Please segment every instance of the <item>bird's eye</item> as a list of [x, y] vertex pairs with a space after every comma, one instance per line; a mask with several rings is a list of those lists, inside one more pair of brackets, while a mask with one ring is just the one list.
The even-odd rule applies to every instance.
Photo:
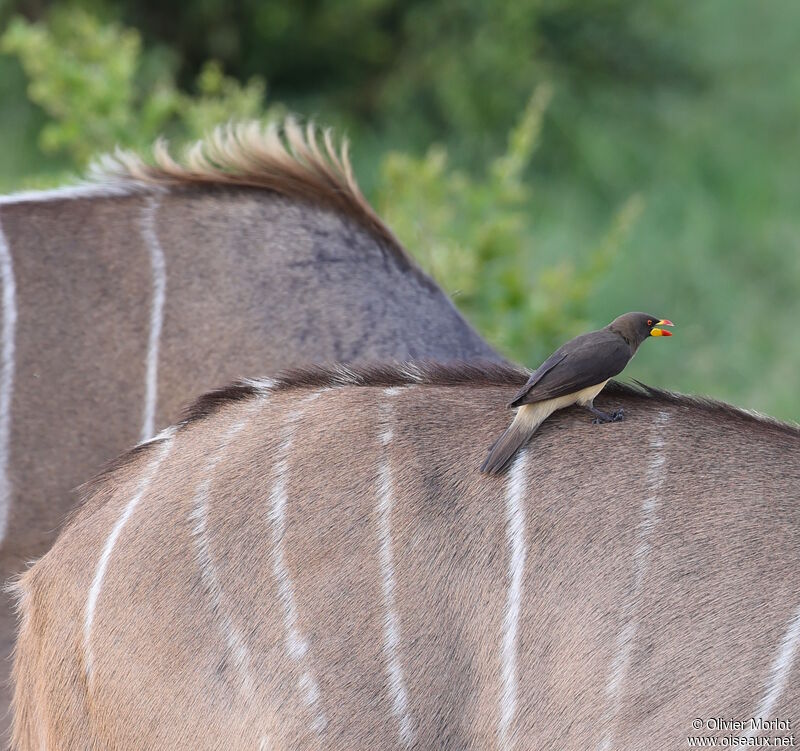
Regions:
[[648, 327], [653, 325], [653, 321], [649, 319], [647, 322]]

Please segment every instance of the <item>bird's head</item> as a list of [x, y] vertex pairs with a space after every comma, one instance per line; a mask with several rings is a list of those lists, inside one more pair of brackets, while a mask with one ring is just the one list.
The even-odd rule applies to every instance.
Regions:
[[618, 333], [626, 339], [631, 345], [635, 349], [650, 336], [664, 337], [673, 335], [669, 331], [659, 328], [659, 326], [674, 326], [671, 321], [653, 315], [637, 312], [631, 312], [620, 316], [611, 323], [608, 328]]

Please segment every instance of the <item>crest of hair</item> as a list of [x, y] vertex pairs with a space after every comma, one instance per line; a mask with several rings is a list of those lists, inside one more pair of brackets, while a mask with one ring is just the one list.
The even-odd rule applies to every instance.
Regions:
[[338, 146], [331, 128], [318, 128], [312, 121], [303, 127], [291, 116], [282, 121], [265, 124], [258, 121], [231, 123], [215, 128], [209, 136], [188, 146], [182, 159], [173, 158], [166, 139], [161, 138], [153, 145], [151, 162], [135, 153], [119, 149], [98, 159], [90, 170], [90, 178], [104, 182], [119, 180], [162, 187], [210, 185], [260, 188], [290, 198], [328, 207], [351, 218], [411, 262], [407, 253], [361, 192], [349, 160], [349, 142], [343, 138]]

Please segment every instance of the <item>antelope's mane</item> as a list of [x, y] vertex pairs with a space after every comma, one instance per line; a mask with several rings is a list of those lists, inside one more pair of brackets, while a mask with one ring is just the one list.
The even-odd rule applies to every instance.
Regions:
[[221, 389], [212, 391], [198, 398], [188, 409], [181, 424], [191, 423], [215, 413], [227, 403], [267, 394], [298, 389], [330, 389], [347, 386], [387, 388], [420, 385], [427, 386], [472, 388], [495, 386], [522, 387], [530, 372], [512, 364], [479, 359], [471, 361], [436, 361], [426, 360], [402, 362], [381, 362], [352, 364], [324, 364], [298, 367], [283, 371], [275, 378], [243, 379]]
[[89, 180], [106, 186], [124, 183], [167, 188], [201, 186], [247, 187], [271, 191], [283, 197], [329, 208], [352, 219], [389, 247], [407, 258], [407, 253], [361, 192], [349, 158], [349, 143], [345, 137], [337, 142], [331, 128], [318, 128], [312, 121], [303, 127], [291, 116], [279, 123], [275, 122], [266, 125], [256, 120], [217, 127], [205, 138], [190, 145], [180, 160], [173, 157], [166, 139], [158, 139], [152, 148], [152, 158], [148, 161], [136, 153], [119, 149], [96, 160], [90, 168]]
[[[113, 460], [102, 472], [81, 487], [84, 497], [104, 479], [131, 462], [139, 455], [188, 426], [200, 422], [236, 403], [294, 390], [301, 392], [316, 389], [333, 389], [345, 387], [452, 387], [472, 390], [487, 387], [508, 387], [510, 396], [526, 382], [531, 372], [518, 366], [486, 360], [456, 361], [442, 362], [432, 361], [384, 362], [349, 365], [337, 364], [307, 366], [284, 371], [275, 378], [244, 379], [202, 395], [185, 411], [183, 419], [154, 438], [144, 442]], [[611, 380], [602, 394], [634, 401], [652, 403], [655, 407], [672, 406], [679, 409], [683, 419], [690, 420], [700, 411], [719, 421], [728, 419], [734, 422], [727, 427], [736, 430], [760, 429], [800, 438], [800, 426], [709, 398], [686, 395], [648, 386], [640, 382], [622, 383]]]
[[[452, 387], [471, 389], [486, 387], [506, 387], [510, 390], [520, 388], [530, 376], [530, 371], [513, 364], [478, 359], [469, 361], [433, 361], [383, 362], [348, 365], [340, 364], [324, 364], [295, 368], [284, 371], [275, 378], [253, 379], [242, 379], [224, 388], [212, 391], [198, 398], [187, 410], [180, 425], [190, 424], [215, 413], [229, 403], [289, 390], [330, 389], [347, 386], [384, 388], [411, 386]], [[658, 405], [673, 405], [688, 410], [698, 409], [708, 413], [742, 419], [761, 426], [800, 436], [800, 426], [784, 422], [759, 413], [706, 397], [686, 395], [650, 386], [640, 382], [625, 383], [610, 380], [602, 394], [630, 399], [650, 401]]]

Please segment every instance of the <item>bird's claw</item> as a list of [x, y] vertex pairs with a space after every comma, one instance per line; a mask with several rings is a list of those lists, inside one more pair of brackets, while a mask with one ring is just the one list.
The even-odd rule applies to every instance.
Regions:
[[619, 422], [624, 420], [624, 410], [621, 408], [611, 413], [602, 413], [592, 420], [592, 424], [599, 425], [606, 424], [612, 422]]

